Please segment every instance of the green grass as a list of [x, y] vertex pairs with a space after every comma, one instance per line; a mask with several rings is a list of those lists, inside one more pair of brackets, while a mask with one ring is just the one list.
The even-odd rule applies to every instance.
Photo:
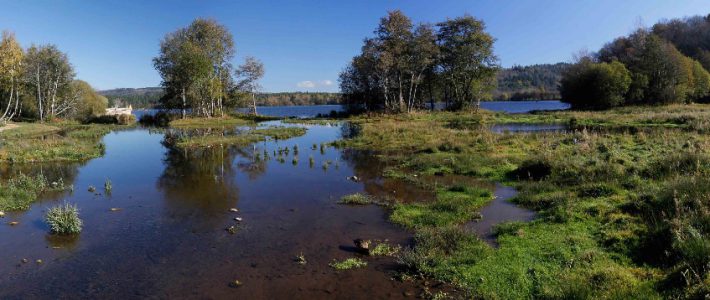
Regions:
[[32, 176], [20, 174], [10, 179], [5, 183], [0, 183], [0, 211], [15, 211], [28, 209], [31, 204], [38, 200], [42, 193], [50, 191], [57, 191], [65, 189], [63, 181], [60, 179], [54, 182], [50, 182], [42, 175]]
[[268, 139], [284, 140], [290, 138], [304, 135], [308, 129], [300, 127], [270, 127], [261, 129], [251, 129], [243, 132], [231, 133], [226, 134], [221, 131], [212, 131], [206, 134], [197, 134], [191, 135], [187, 134], [175, 137], [166, 136], [169, 145], [174, 145], [180, 148], [203, 147], [209, 147], [223, 145], [245, 146]]
[[342, 261], [333, 261], [333, 262], [329, 264], [329, 266], [337, 270], [348, 270], [358, 268], [363, 268], [367, 266], [367, 262], [363, 261], [362, 259], [356, 258], [348, 258]]
[[[710, 105], [675, 105], [663, 107], [629, 107], [600, 112], [551, 112], [515, 115], [484, 112], [480, 116], [464, 113], [436, 112], [351, 119], [361, 134], [351, 139], [340, 141], [335, 145], [373, 151], [386, 167], [384, 175], [405, 179], [435, 189], [437, 198], [432, 202], [395, 203], [390, 219], [417, 232], [414, 249], [402, 251], [400, 261], [412, 271], [453, 283], [470, 292], [472, 297], [510, 299], [528, 298], [702, 298], [710, 292], [710, 200], [710, 143], [705, 120], [710, 120]], [[493, 248], [460, 229], [459, 225], [473, 219], [478, 209], [490, 200], [460, 179], [463, 189], [431, 185], [422, 178], [476, 178], [503, 182], [516, 187], [521, 193], [512, 201], [539, 212], [534, 222], [500, 224], [496, 229], [499, 247]], [[566, 123], [573, 119], [577, 123], [602, 129], [559, 133], [496, 134], [477, 124], [506, 123]]]
[[394, 256], [398, 254], [401, 250], [401, 248], [399, 245], [393, 246], [387, 243], [378, 243], [376, 246], [369, 251], [369, 255], [374, 256]]
[[356, 193], [354, 194], [346, 195], [340, 198], [339, 202], [337, 202], [341, 204], [362, 205], [367, 205], [373, 203], [373, 200], [371, 196], [361, 193]]
[[489, 191], [475, 188], [459, 186], [455, 186], [447, 189], [441, 188], [437, 190], [435, 202], [429, 203], [421, 203], [417, 202], [396, 204], [390, 217], [391, 221], [409, 228], [416, 228], [446, 226], [457, 224], [461, 224], [474, 219], [478, 210], [492, 199], [492, 193]]
[[61, 205], [50, 208], [46, 215], [45, 219], [50, 228], [53, 233], [61, 235], [66, 235], [77, 234], [81, 232], [83, 224], [79, 216], [79, 211], [76, 205], [72, 205], [68, 203], [63, 204], [65, 205]]
[[226, 117], [200, 118], [191, 118], [179, 119], [173, 120], [169, 122], [169, 126], [173, 127], [182, 128], [211, 128], [225, 126], [234, 126], [251, 125], [255, 124], [255, 121], [245, 118], [228, 116]]
[[86, 125], [71, 122], [47, 123], [14, 123], [20, 127], [0, 132], [0, 162], [19, 163], [32, 163], [66, 161], [82, 161], [102, 156], [105, 150], [104, 146], [101, 142], [102, 137], [113, 130], [127, 128], [131, 126], [94, 124]]

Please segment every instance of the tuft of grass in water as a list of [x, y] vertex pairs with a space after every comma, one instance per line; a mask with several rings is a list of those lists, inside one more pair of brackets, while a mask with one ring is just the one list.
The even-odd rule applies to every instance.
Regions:
[[307, 261], [304, 254], [302, 252], [294, 258], [295, 262], [301, 265], [303, 265], [307, 264]]
[[366, 205], [374, 203], [372, 197], [366, 194], [360, 193], [356, 193], [354, 194], [346, 195], [341, 197], [338, 203], [342, 204], [361, 205]]
[[104, 185], [104, 189], [107, 194], [110, 194], [112, 190], [112, 184], [111, 180], [107, 178], [105, 181]]
[[393, 246], [389, 244], [385, 243], [378, 243], [374, 248], [369, 251], [369, 255], [374, 256], [394, 256], [398, 254], [401, 250], [401, 248], [399, 245]]
[[314, 164], [315, 164], [314, 159], [312, 155], [310, 155], [309, 158], [309, 167], [312, 168], [313, 168]]
[[45, 219], [50, 228], [53, 233], [61, 235], [67, 235], [80, 233], [83, 225], [81, 220], [79, 217], [79, 211], [76, 205], [72, 205], [68, 203], [50, 208], [46, 215]]
[[349, 258], [342, 261], [334, 261], [328, 265], [331, 267], [337, 270], [346, 270], [358, 268], [363, 268], [367, 266], [367, 262], [363, 261], [362, 259], [356, 258]]
[[0, 211], [15, 211], [28, 209], [30, 205], [38, 199], [42, 193], [50, 191], [60, 191], [65, 189], [64, 182], [60, 179], [50, 183], [42, 174], [31, 176], [21, 173], [10, 179], [5, 183], [0, 183]]

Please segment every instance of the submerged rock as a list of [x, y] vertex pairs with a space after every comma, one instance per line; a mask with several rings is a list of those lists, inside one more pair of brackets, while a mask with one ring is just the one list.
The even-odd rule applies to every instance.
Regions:
[[19, 224], [20, 223], [16, 221], [13, 221], [8, 223], [10, 226], [15, 226]]
[[4, 217], [5, 215], [5, 213], [1, 211], [0, 212], [0, 218]]
[[113, 212], [119, 211], [123, 209], [119, 208], [110, 208], [110, 211]]
[[352, 175], [354, 176], [348, 176], [347, 179], [352, 181], [355, 182], [359, 182], [360, 180], [360, 178], [356, 176]]
[[240, 222], [243, 220], [241, 217], [238, 217], [234, 218], [235, 221]]
[[227, 228], [226, 227], [226, 232], [227, 230], [230, 234], [234, 234], [237, 233], [238, 229], [236, 226], [231, 226]]
[[234, 280], [234, 281], [230, 283], [230, 287], [236, 288], [242, 286], [243, 284], [242, 282], [238, 280]]

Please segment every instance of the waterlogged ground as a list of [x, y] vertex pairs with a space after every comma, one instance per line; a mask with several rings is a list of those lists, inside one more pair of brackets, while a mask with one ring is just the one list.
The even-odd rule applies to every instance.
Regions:
[[[424, 200], [433, 197], [431, 193], [400, 181], [381, 178], [383, 167], [369, 154], [325, 147], [322, 151], [319, 144], [341, 139], [343, 132], [340, 126], [309, 125], [306, 135], [282, 141], [268, 141], [242, 148], [218, 147], [175, 151], [163, 145], [164, 132], [142, 128], [111, 133], [104, 138], [105, 156], [80, 164], [52, 164], [24, 166], [2, 166], [3, 177], [18, 173], [43, 173], [51, 180], [62, 177], [65, 184], [73, 184], [75, 190], [49, 195], [26, 211], [10, 213], [0, 221], [0, 299], [50, 298], [123, 298], [146, 297], [169, 298], [346, 298], [350, 299], [403, 298], [421, 295], [427, 282], [404, 282], [392, 279], [397, 266], [393, 258], [363, 257], [370, 264], [364, 269], [337, 271], [327, 265], [334, 260], [358, 256], [353, 250], [353, 239], [388, 240], [392, 244], [410, 245], [412, 234], [388, 222], [386, 210], [377, 206], [347, 206], [336, 203], [341, 196], [362, 191], [405, 201], [413, 199]], [[60, 238], [51, 235], [43, 219], [47, 208], [63, 201], [77, 204], [84, 223], [84, 231], [76, 238]], [[471, 224], [473, 230], [487, 238], [496, 214], [505, 211], [500, 219], [528, 219], [531, 215], [504, 202], [512, 191], [499, 187], [499, 196], [490, 207], [509, 205], [509, 209], [483, 210], [485, 221]], [[279, 161], [273, 151], [287, 146], [291, 151]], [[109, 195], [102, 189], [106, 178], [112, 182], [112, 191]], [[307, 264], [298, 264], [294, 259], [300, 253], [306, 258]], [[234, 235], [226, 231], [233, 224], [238, 230]], [[363, 180], [356, 182], [347, 178], [353, 174]], [[15, 226], [5, 225], [11, 221], [20, 222]], [[96, 187], [96, 193], [88, 192], [90, 186]], [[259, 126], [283, 125], [271, 122]], [[242, 286], [230, 286], [237, 279]], [[292, 149], [296, 144], [299, 150], [297, 156]], [[238, 208], [239, 212], [230, 212], [230, 208]]]

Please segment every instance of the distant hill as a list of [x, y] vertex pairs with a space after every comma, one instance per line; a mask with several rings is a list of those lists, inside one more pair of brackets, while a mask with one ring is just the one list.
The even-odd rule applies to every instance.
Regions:
[[[339, 104], [340, 98], [340, 93], [304, 92], [281, 92], [279, 93], [262, 93], [257, 95], [257, 104], [261, 106], [314, 105], [335, 104]], [[162, 87], [148, 87], [144, 88], [123, 88], [99, 91], [100, 94], [108, 98], [110, 106], [118, 105], [123, 106], [130, 104], [135, 108], [149, 108], [157, 106], [164, 93]]]
[[[558, 86], [562, 70], [569, 64], [563, 63], [555, 64], [542, 64], [527, 66], [518, 66], [502, 69], [498, 75], [498, 87], [494, 93], [494, 100], [542, 100], [559, 99]], [[340, 104], [340, 93], [310, 92], [280, 92], [278, 93], [262, 93], [257, 95], [257, 104], [261, 106], [290, 106], [336, 104]], [[147, 87], [145, 88], [122, 88], [99, 91], [99, 93], [109, 99], [109, 106], [125, 106], [129, 104], [136, 108], [149, 108], [157, 106], [164, 93], [162, 87]]]
[[159, 87], [148, 87], [144, 88], [122, 88], [99, 91], [98, 93], [109, 99], [109, 106], [126, 106], [129, 104], [136, 108], [149, 108], [154, 107], [159, 104], [159, 100], [164, 94], [163, 88]]
[[555, 64], [539, 64], [527, 66], [516, 66], [509, 68], [502, 69], [497, 76], [498, 83], [498, 87], [494, 93], [494, 99], [499, 100], [545, 100], [560, 99], [558, 88], [562, 71], [570, 64], [564, 63], [559, 63]]

